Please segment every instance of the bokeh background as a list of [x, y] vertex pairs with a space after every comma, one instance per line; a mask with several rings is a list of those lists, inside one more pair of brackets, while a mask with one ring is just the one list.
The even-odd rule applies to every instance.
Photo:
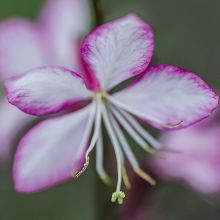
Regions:
[[[219, 27], [220, 15], [219, 11], [220, 5], [220, 0], [119, 0], [101, 0], [101, 7], [104, 13], [104, 19], [107, 21], [121, 16], [129, 12], [134, 12], [146, 19], [153, 27], [155, 34], [156, 45], [154, 63], [162, 63], [173, 64], [184, 67], [199, 74], [202, 77], [211, 85], [216, 88], [220, 88], [219, 52], [220, 50], [220, 25]], [[24, 220], [28, 219], [37, 220], [93, 220], [116, 219], [118, 209], [121, 209], [116, 205], [110, 203], [110, 197], [112, 190], [103, 185], [94, 171], [94, 167], [90, 166], [86, 173], [78, 180], [54, 187], [46, 191], [31, 196], [18, 194], [14, 190], [11, 175], [12, 158], [8, 164], [0, 167], [0, 220]], [[155, 210], [158, 216], [157, 219], [166, 220], [220, 220], [220, 198], [217, 194], [214, 199], [202, 196], [183, 185], [176, 182], [161, 182], [149, 193], [150, 199], [145, 205]], [[37, 19], [37, 15], [44, 2], [43, 0], [0, 0], [0, 21], [10, 17], [22, 17], [30, 19]]]

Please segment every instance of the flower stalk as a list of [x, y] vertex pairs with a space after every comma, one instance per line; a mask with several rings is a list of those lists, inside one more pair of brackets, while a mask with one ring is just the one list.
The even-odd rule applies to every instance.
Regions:
[[100, 6], [101, 2], [100, 4], [100, 0], [92, 0], [93, 4], [94, 11], [95, 17], [95, 26], [101, 25], [103, 22], [103, 13]]

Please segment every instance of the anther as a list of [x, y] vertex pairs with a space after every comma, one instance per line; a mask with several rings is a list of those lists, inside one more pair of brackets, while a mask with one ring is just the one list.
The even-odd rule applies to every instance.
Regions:
[[74, 178], [78, 178], [82, 173], [84, 173], [87, 168], [89, 164], [89, 156], [88, 158], [87, 156], [86, 161], [83, 166], [83, 167], [74, 177]]
[[100, 178], [103, 182], [105, 184], [111, 186], [113, 185], [113, 181], [112, 178], [107, 175], [103, 176], [100, 176]]
[[168, 128], [173, 128], [177, 127], [183, 123], [183, 121], [180, 121], [175, 124], [166, 124], [164, 125]]
[[134, 168], [135, 174], [136, 172], [139, 176], [152, 185], [156, 185], [156, 181], [149, 175], [145, 172], [139, 167], [135, 167], [137, 168]]
[[154, 155], [158, 152], [157, 151], [147, 145], [144, 147], [144, 148], [146, 152], [152, 155]]
[[147, 145], [144, 149], [146, 152], [156, 157], [163, 159], [165, 159], [165, 157], [163, 157], [160, 153], [159, 155], [159, 151], [155, 150]]
[[126, 168], [123, 166], [122, 171], [122, 175], [125, 186], [128, 190], [131, 189], [131, 184], [129, 178], [127, 174]]
[[158, 152], [172, 153], [179, 154], [183, 153], [183, 151], [181, 150], [171, 148], [163, 147], [165, 148], [161, 148]]

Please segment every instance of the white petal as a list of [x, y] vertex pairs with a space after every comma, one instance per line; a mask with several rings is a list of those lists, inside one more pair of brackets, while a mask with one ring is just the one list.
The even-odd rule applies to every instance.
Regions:
[[84, 83], [80, 77], [75, 73], [68, 70], [64, 68], [56, 67], [47, 67], [43, 68], [39, 68], [32, 70], [25, 74], [17, 78], [11, 79], [6, 82], [6, 86], [9, 102], [15, 105], [23, 111], [27, 113], [39, 116], [48, 114], [55, 113], [73, 105], [81, 101], [89, 98], [91, 94], [86, 88]]
[[181, 69], [177, 67], [166, 65], [158, 65], [160, 66], [153, 67], [145, 73], [145, 75], [139, 79], [129, 87], [115, 94], [113, 98], [121, 107], [129, 111], [139, 117], [147, 121], [155, 127], [163, 129], [173, 129], [187, 126], [196, 122], [210, 115], [217, 106], [218, 102], [218, 97], [209, 86], [196, 75], [186, 70]]
[[121, 82], [144, 71], [151, 59], [154, 47], [153, 34], [150, 26], [135, 15], [129, 15], [103, 25], [102, 25], [90, 34], [88, 36], [83, 43], [81, 51], [85, 63], [89, 73], [95, 77], [96, 77], [99, 82], [102, 89], [109, 90]]
[[15, 156], [14, 175], [15, 186], [17, 191], [29, 193], [42, 190], [55, 184], [65, 181], [69, 179], [80, 170], [82, 169], [85, 158], [85, 152], [90, 134], [95, 114], [95, 109], [94, 105], [90, 105], [79, 111], [63, 116], [47, 120], [32, 128], [21, 141]]

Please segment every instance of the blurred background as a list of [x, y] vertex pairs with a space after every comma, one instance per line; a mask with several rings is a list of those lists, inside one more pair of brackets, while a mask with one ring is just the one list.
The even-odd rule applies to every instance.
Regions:
[[[105, 22], [106, 21], [122, 16], [129, 12], [136, 13], [150, 23], [154, 30], [156, 43], [155, 54], [153, 62], [156, 64], [161, 63], [174, 64], [185, 68], [197, 73], [207, 81], [213, 88], [220, 88], [219, 66], [220, 36], [220, 25], [219, 27], [220, 15], [219, 11], [220, 5], [220, 0], [137, 0], [100, 0], [100, 7], [103, 12]], [[105, 186], [101, 182], [95, 172], [94, 165], [90, 166], [84, 175], [76, 181], [71, 182], [54, 187], [46, 191], [32, 195], [24, 195], [16, 193], [13, 188], [13, 184], [11, 174], [12, 161], [13, 155], [11, 155], [9, 161], [0, 167], [0, 220], [24, 220], [28, 219], [37, 220], [46, 220], [50, 219], [57, 220], [88, 220], [121, 219], [120, 214], [129, 210], [119, 210], [124, 208], [110, 202], [110, 196], [113, 189]], [[143, 201], [139, 204], [146, 212], [150, 209], [153, 215], [148, 217], [142, 217], [142, 220], [187, 220], [201, 220], [205, 219], [214, 220], [220, 220], [220, 197], [217, 192], [213, 197], [203, 195], [197, 192], [178, 181], [159, 181], [159, 185], [151, 189], [146, 185], [147, 192], [144, 195]], [[22, 17], [27, 19], [36, 20], [44, 2], [43, 0], [0, 0], [0, 20], [15, 17]], [[142, 191], [135, 193], [134, 197], [143, 196], [144, 186], [141, 182]]]

